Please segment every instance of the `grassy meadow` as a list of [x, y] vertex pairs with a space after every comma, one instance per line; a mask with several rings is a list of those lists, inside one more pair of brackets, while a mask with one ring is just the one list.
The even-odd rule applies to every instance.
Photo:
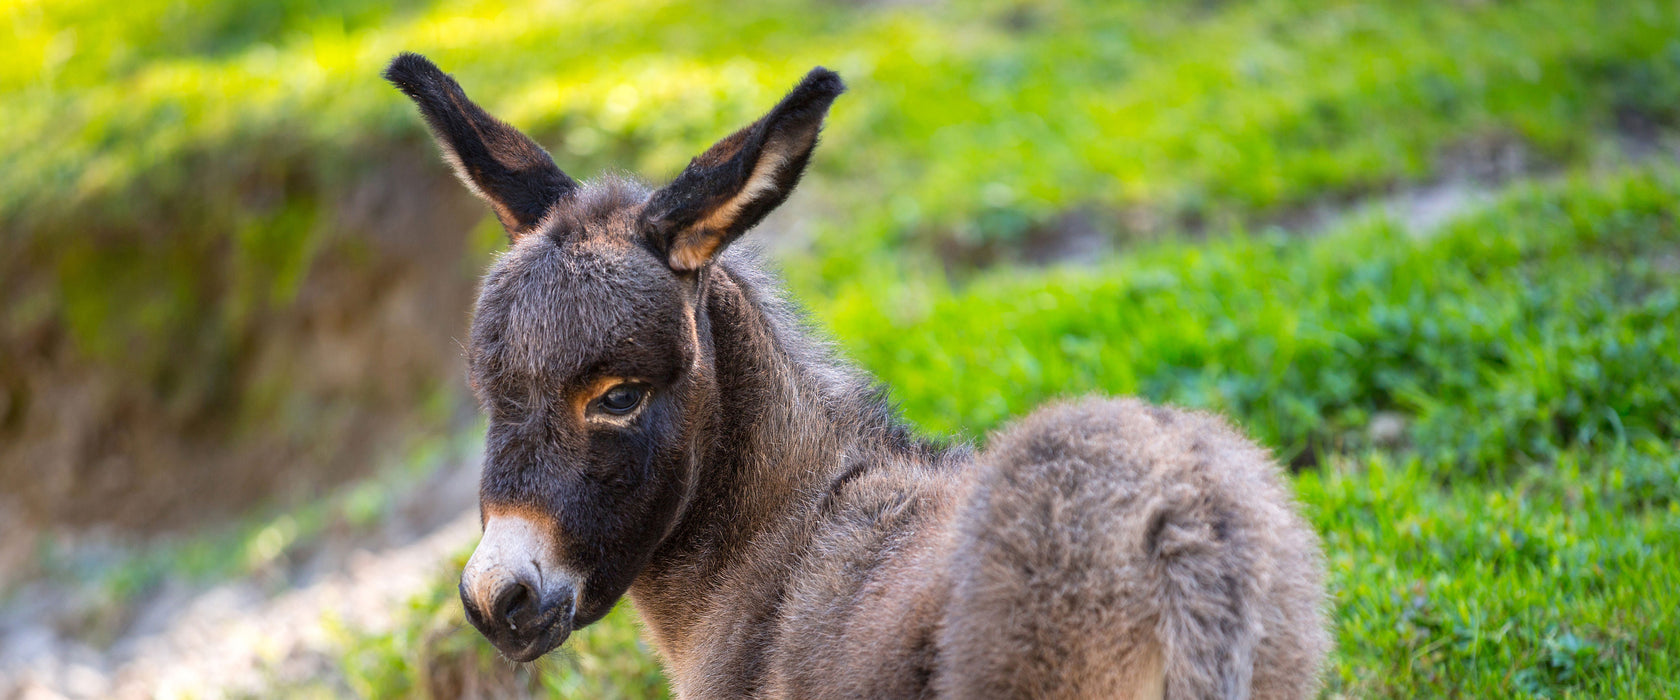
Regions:
[[[0, 0], [14, 43], [0, 51], [0, 220], [1, 351], [24, 356], [42, 346], [128, 401], [99, 415], [162, 415], [165, 428], [231, 442], [294, 441], [383, 406], [418, 404], [420, 430], [440, 431], [462, 400], [456, 351], [472, 277], [502, 241], [499, 228], [467, 198], [396, 197], [395, 202], [467, 213], [441, 267], [402, 247], [408, 218], [368, 215], [366, 182], [451, 184], [409, 103], [376, 76], [403, 49], [428, 54], [487, 108], [534, 135], [577, 177], [626, 170], [664, 179], [716, 138], [758, 115], [813, 64], [837, 69], [848, 81], [801, 192], [756, 235], [818, 326], [878, 378], [921, 431], [971, 440], [1048, 400], [1091, 391], [1132, 395], [1226, 413], [1284, 462], [1327, 553], [1337, 647], [1325, 676], [1327, 697], [1658, 697], [1680, 695], [1680, 173], [1680, 8], [1658, 0], [1123, 2], [898, 3], [441, 0], [430, 2]], [[627, 604], [540, 663], [512, 668], [465, 624], [454, 590], [461, 554], [385, 633], [340, 629], [336, 670], [281, 693], [391, 697], [476, 691], [566, 697], [662, 697], [668, 692]], [[423, 321], [443, 358], [412, 357], [372, 388], [286, 356], [327, 318], [376, 316], [388, 309], [351, 294], [319, 301], [320, 284], [400, 296], [407, 287], [341, 282], [399, 278], [412, 268], [447, 277], [462, 290]], [[341, 510], [373, 512], [392, 477], [362, 474], [333, 500], [263, 502], [310, 536]], [[144, 588], [176, 566], [230, 576], [210, 545], [170, 549], [119, 570], [120, 591]], [[0, 439], [34, 424], [40, 376], [0, 367]], [[197, 542], [246, 541], [253, 530], [211, 528]], [[346, 343], [341, 351], [378, 354], [383, 345]], [[200, 377], [180, 366], [232, 367]]]

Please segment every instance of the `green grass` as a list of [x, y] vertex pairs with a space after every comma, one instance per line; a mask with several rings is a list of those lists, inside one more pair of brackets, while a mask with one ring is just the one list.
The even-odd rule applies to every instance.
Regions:
[[1680, 249], [1680, 182], [1667, 172], [1612, 176], [1539, 188], [1525, 186], [1488, 209], [1456, 219], [1428, 240], [1417, 240], [1383, 217], [1356, 220], [1332, 235], [1305, 244], [1277, 235], [1233, 236], [1201, 244], [1158, 246], [1098, 266], [1034, 274], [1004, 268], [955, 290], [936, 279], [895, 285], [867, 276], [816, 302], [817, 313], [862, 363], [877, 373], [916, 422], [934, 432], [982, 431], [1051, 397], [1098, 390], [1229, 412], [1288, 461], [1314, 451], [1357, 449], [1375, 412], [1399, 412], [1411, 418], [1407, 437], [1414, 449], [1458, 472], [1482, 473], [1547, 460], [1574, 444], [1597, 448], [1617, 440], [1680, 437], [1680, 288], [1674, 284]]
[[[854, 355], [889, 384], [909, 415], [931, 432], [980, 432], [1053, 396], [1105, 390], [1220, 410], [1288, 458], [1310, 450], [1319, 464], [1294, 480], [1302, 501], [1326, 543], [1338, 646], [1328, 673], [1328, 693], [1379, 697], [1653, 697], [1680, 691], [1680, 427], [1673, 407], [1680, 405], [1680, 283], [1680, 179], [1662, 169], [1521, 188], [1421, 240], [1380, 219], [1359, 220], [1314, 240], [1235, 237], [1203, 244], [1165, 243], [1102, 267], [990, 274], [957, 291], [937, 283], [887, 288], [864, 284], [833, 299], [808, 300]], [[569, 661], [540, 673], [549, 690], [578, 687], [641, 697], [619, 677], [644, 678], [655, 662], [644, 651], [620, 644], [602, 673]], [[448, 584], [442, 582], [423, 619], [450, 621], [440, 634], [487, 657], [494, 653], [461, 620]], [[1400, 416], [1407, 428], [1398, 444], [1373, 444], [1365, 430], [1378, 411]], [[622, 618], [591, 634], [627, 640], [634, 626]], [[401, 634], [350, 644], [349, 648], [402, 646]], [[424, 666], [394, 664], [383, 671], [411, 675]], [[419, 679], [387, 686], [399, 694]]]
[[[1680, 598], [1680, 490], [1680, 449], [1673, 442], [1632, 446], [1598, 454], [1572, 454], [1507, 481], [1440, 485], [1437, 473], [1415, 459], [1398, 465], [1379, 457], [1301, 476], [1295, 484], [1324, 539], [1329, 558], [1338, 646], [1329, 675], [1329, 691], [1356, 697], [1668, 697], [1680, 691]], [[1654, 482], [1658, 494], [1633, 484]]]
[[258, 168], [341, 168], [333, 151], [419, 133], [408, 106], [375, 77], [383, 62], [402, 48], [429, 52], [495, 110], [549, 140], [564, 163], [586, 174], [610, 165], [667, 175], [712, 139], [760, 111], [812, 64], [828, 63], [849, 75], [855, 89], [837, 109], [821, 167], [848, 196], [893, 195], [894, 227], [914, 232], [978, 226], [973, 235], [1009, 235], [1009, 229], [1087, 201], [1205, 212], [1261, 210], [1430, 176], [1447, 146], [1489, 136], [1520, 138], [1549, 160], [1579, 160], [1620, 117], [1672, 122], [1680, 89], [1680, 13], [1661, 2], [1367, 3], [1275, 0], [1210, 9], [1196, 3], [991, 2], [856, 8], [785, 0], [740, 7], [641, 0], [630, 6], [469, 1], [398, 4], [216, 3], [193, 13], [166, 1], [44, 3], [14, 0], [7, 4], [15, 40], [0, 85], [17, 96], [0, 107], [9, 124], [0, 154], [8, 162], [0, 218], [28, 212], [25, 222], [64, 218], [66, 202], [132, 191], [187, 193], [180, 187]]

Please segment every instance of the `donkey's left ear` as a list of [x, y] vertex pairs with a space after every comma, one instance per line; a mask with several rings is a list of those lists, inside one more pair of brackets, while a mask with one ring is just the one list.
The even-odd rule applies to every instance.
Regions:
[[391, 62], [383, 75], [416, 103], [451, 166], [465, 185], [490, 205], [513, 241], [538, 229], [547, 213], [577, 190], [579, 184], [559, 169], [546, 151], [517, 129], [498, 120], [470, 100], [457, 82], [419, 54], [403, 53]]
[[722, 140], [698, 157], [672, 182], [652, 195], [642, 217], [644, 225], [655, 245], [664, 251], [669, 266], [678, 271], [698, 270], [730, 243], [755, 225], [788, 197], [807, 166], [828, 108], [846, 88], [837, 74], [822, 67], [815, 68], [762, 119]]

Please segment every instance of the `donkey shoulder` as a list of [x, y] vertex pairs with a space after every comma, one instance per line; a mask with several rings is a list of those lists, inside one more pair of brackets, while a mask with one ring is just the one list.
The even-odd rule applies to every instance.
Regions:
[[765, 697], [917, 697], [926, 694], [937, 662], [936, 633], [944, 617], [949, 594], [950, 525], [960, 504], [967, 453], [959, 449], [941, 455], [877, 454], [857, 457], [863, 461], [842, 472], [821, 498], [809, 540], [789, 581], [777, 622], [778, 636]]

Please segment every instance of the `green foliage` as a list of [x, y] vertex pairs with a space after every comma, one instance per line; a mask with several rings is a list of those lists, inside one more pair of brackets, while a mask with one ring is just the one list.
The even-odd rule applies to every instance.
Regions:
[[1338, 648], [1328, 679], [1329, 691], [1353, 697], [1659, 697], [1680, 690], [1677, 602], [1680, 576], [1680, 508], [1630, 502], [1622, 484], [1631, 465], [1645, 459], [1680, 464], [1680, 448], [1659, 442], [1598, 454], [1568, 453], [1555, 464], [1494, 485], [1472, 481], [1441, 488], [1436, 474], [1416, 459], [1398, 465], [1380, 456], [1365, 462], [1338, 461], [1334, 469], [1301, 475], [1296, 487], [1324, 538], [1335, 601]]
[[998, 270], [957, 291], [936, 281], [888, 286], [866, 277], [816, 307], [853, 355], [877, 373], [916, 422], [932, 431], [976, 434], [1053, 397], [1101, 390], [1225, 412], [1291, 461], [1306, 454], [1367, 446], [1366, 428], [1379, 411], [1406, 415], [1411, 449], [1460, 471], [1497, 472], [1548, 460], [1571, 445], [1599, 448], [1632, 439], [1680, 437], [1680, 353], [1680, 293], [1669, 256], [1680, 247], [1680, 184], [1667, 175], [1639, 174], [1521, 191], [1489, 208], [1454, 222], [1429, 239], [1417, 239], [1380, 217], [1304, 243], [1267, 235], [1157, 246], [1099, 266], [1037, 272]]
[[1, 138], [0, 218], [49, 221], [77, 215], [63, 206], [93, 197], [101, 207], [124, 207], [122, 194], [185, 195], [232, 175], [302, 169], [320, 176], [343, 166], [332, 154], [351, 146], [393, 147], [392, 139], [420, 132], [406, 104], [376, 79], [382, 63], [402, 48], [429, 52], [496, 110], [554, 144], [568, 168], [584, 174], [609, 166], [669, 174], [702, 146], [761, 109], [811, 65], [825, 62], [843, 71], [856, 88], [835, 114], [831, 148], [819, 160], [833, 197], [852, 204], [890, 198], [886, 227], [896, 231], [1010, 237], [1074, 204], [1140, 205], [1195, 215], [1254, 212], [1431, 176], [1453, 146], [1489, 137], [1516, 138], [1552, 161], [1578, 161], [1593, 149], [1594, 135], [1627, 122], [1671, 124], [1680, 83], [1680, 14], [1661, 2], [1582, 3], [1557, 0], [1473, 5], [1276, 0], [1209, 10], [1195, 3], [993, 2], [859, 7], [787, 0], [743, 6], [647, 1], [607, 8], [580, 3], [467, 2], [400, 3], [214, 3], [188, 11], [173, 1], [43, 3], [14, 0], [8, 8], [15, 40], [0, 85], [15, 97], [0, 107], [11, 128]]

